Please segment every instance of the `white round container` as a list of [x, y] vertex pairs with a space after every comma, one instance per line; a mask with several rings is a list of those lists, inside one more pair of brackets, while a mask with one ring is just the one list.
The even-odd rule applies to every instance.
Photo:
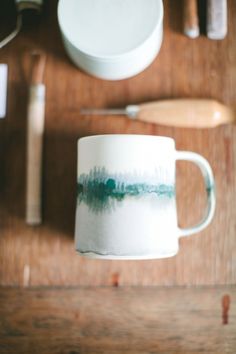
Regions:
[[83, 70], [90, 74], [103, 79], [112, 80], [119, 80], [134, 76], [148, 67], [155, 58], [159, 51], [161, 46], [163, 33], [163, 5], [162, 0], [59, 0], [58, 9], [58, 20], [64, 44], [67, 52], [72, 61]]

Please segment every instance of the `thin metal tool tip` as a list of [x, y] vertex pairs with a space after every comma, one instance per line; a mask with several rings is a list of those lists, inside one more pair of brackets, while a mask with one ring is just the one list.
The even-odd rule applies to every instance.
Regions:
[[83, 115], [122, 115], [126, 114], [126, 110], [124, 109], [97, 109], [83, 108], [81, 109], [80, 110], [80, 114]]

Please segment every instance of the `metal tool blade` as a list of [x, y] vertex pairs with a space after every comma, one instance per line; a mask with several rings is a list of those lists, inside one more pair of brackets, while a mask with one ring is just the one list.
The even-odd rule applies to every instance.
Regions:
[[84, 108], [80, 109], [80, 114], [83, 115], [127, 115], [127, 110], [125, 109], [99, 109]]

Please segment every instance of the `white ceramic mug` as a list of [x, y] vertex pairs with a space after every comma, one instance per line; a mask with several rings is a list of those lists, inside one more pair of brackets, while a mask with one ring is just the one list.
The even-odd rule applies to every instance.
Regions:
[[[180, 151], [175, 151], [175, 143], [173, 139], [165, 137], [138, 135], [102, 135], [82, 138], [78, 140], [78, 168], [76, 222], [75, 240], [76, 250], [82, 255], [95, 258], [110, 259], [147, 259], [169, 257], [175, 255], [178, 251], [178, 239], [182, 236], [187, 236], [201, 231], [209, 224], [213, 217], [215, 208], [215, 194], [213, 173], [209, 164], [201, 155], [192, 152]], [[175, 170], [176, 160], [187, 160], [196, 163], [199, 167], [202, 173], [208, 198], [208, 204], [205, 216], [200, 223], [190, 228], [182, 229], [178, 227], [176, 206], [175, 187]]]

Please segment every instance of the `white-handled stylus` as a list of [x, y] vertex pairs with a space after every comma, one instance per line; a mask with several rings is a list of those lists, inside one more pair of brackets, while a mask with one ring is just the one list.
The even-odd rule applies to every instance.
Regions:
[[45, 63], [45, 55], [41, 53], [36, 53], [32, 55], [32, 67], [31, 82], [29, 92], [28, 110], [27, 119], [27, 174], [26, 197], [26, 223], [30, 225], [39, 225], [42, 221], [42, 202], [41, 204], [42, 196], [41, 197], [42, 190], [41, 186], [42, 184], [42, 163], [43, 141], [45, 110], [45, 86], [42, 82], [43, 78]]
[[214, 40], [220, 40], [224, 39], [227, 34], [227, 0], [208, 0], [207, 3], [207, 37]]
[[5, 118], [6, 114], [6, 110], [7, 92], [7, 84], [8, 68], [7, 64], [0, 64], [0, 119], [3, 118]]

